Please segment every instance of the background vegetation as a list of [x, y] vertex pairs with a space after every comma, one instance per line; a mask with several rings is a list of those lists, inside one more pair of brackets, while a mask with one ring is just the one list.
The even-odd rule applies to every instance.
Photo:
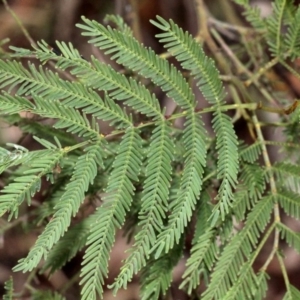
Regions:
[[[1, 164], [0, 227], [2, 236], [1, 261], [1, 279], [6, 299], [79, 299], [94, 299], [97, 295], [109, 300], [117, 290], [117, 299], [276, 299], [299, 299], [299, 255], [295, 252], [300, 252], [299, 219], [299, 94], [300, 12], [297, 1], [200, 1], [84, 1], [41, 1], [3, 2], [2, 9], [0, 78], [1, 90]], [[107, 13], [117, 13], [125, 19], [110, 15], [102, 20]]]

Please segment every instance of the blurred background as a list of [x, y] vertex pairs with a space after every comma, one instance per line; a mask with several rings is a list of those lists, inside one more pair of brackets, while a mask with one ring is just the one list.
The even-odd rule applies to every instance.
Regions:
[[[84, 57], [88, 59], [91, 54], [104, 61], [109, 61], [106, 57], [86, 42], [86, 38], [81, 36], [80, 30], [74, 26], [79, 22], [82, 15], [102, 23], [107, 14], [120, 14], [132, 28], [136, 38], [146, 45], [153, 48], [157, 53], [161, 53], [163, 50], [154, 37], [158, 30], [148, 21], [158, 15], [171, 20], [195, 36], [198, 30], [194, 0], [54, 0], [7, 0], [8, 4], [28, 31], [34, 41], [44, 39], [49, 45], [55, 45], [56, 40], [70, 42], [75, 46]], [[0, 236], [0, 295], [4, 292], [3, 284], [12, 274], [10, 270], [16, 264], [17, 260], [25, 256], [39, 234], [39, 230], [26, 232], [20, 225], [26, 220], [20, 218], [9, 225], [6, 221], [0, 219], [0, 232], [6, 231], [4, 235]], [[0, 0], [0, 41], [9, 38], [9, 42], [2, 46], [1, 56], [5, 58], [5, 51], [9, 51], [8, 45], [12, 45], [25, 48], [30, 48], [30, 43], [13, 17]], [[235, 25], [247, 25], [243, 17], [241, 8], [229, 0], [210, 0], [205, 2], [208, 11], [215, 19]], [[37, 275], [35, 284], [41, 289], [62, 290], [79, 270], [81, 257], [78, 255], [60, 271], [49, 278]], [[283, 298], [285, 288], [278, 263], [275, 259], [268, 269], [270, 276], [270, 287], [266, 299], [278, 300]], [[112, 252], [109, 268], [110, 272], [107, 283], [111, 283], [113, 278], [118, 274], [121, 261], [125, 256], [124, 252], [129, 246], [120, 231], [117, 235], [116, 244]], [[285, 262], [291, 279], [291, 283], [300, 288], [300, 258], [291, 248], [286, 247], [284, 251], [286, 256]], [[183, 292], [177, 289], [184, 269], [185, 257], [180, 262], [174, 271], [174, 280], [167, 298], [180, 300], [191, 299]], [[134, 278], [126, 291], [120, 291], [115, 299], [108, 289], [105, 293], [104, 300], [116, 299], [129, 300], [139, 299], [138, 294], [138, 279]], [[22, 135], [18, 128], [13, 126], [7, 126], [2, 123], [0, 131], [1, 139], [1, 144], [8, 142], [18, 143]], [[28, 274], [13, 273], [15, 292], [22, 290], [28, 279]], [[271, 1], [256, 0], [252, 3], [260, 8], [262, 16], [266, 16], [271, 13]], [[79, 299], [79, 286], [72, 286], [66, 290], [66, 299]], [[161, 95], [160, 99], [163, 105], [167, 106], [167, 110], [172, 111], [172, 102]], [[299, 225], [292, 219], [288, 226], [299, 231]], [[267, 246], [262, 252], [261, 262], [264, 258], [264, 251], [267, 256], [270, 250]], [[300, 92], [298, 88], [292, 78], [287, 82]], [[26, 147], [32, 150], [34, 146], [29, 138]], [[31, 299], [24, 296], [22, 299]], [[261, 266], [258, 261], [257, 268]], [[298, 5], [297, 0], [294, 5]]]

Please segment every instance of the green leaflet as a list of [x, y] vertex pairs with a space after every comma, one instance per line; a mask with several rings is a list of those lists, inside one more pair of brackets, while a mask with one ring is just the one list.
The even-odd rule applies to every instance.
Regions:
[[172, 282], [172, 271], [178, 262], [182, 254], [183, 239], [167, 254], [162, 255], [159, 259], [149, 260], [147, 266], [142, 270], [140, 279], [141, 283], [141, 300], [147, 300], [158, 299], [160, 295], [165, 295], [167, 290]]
[[286, 240], [287, 244], [292, 247], [299, 253], [300, 253], [300, 234], [296, 232], [295, 232], [283, 224], [281, 223], [280, 223], [277, 225], [280, 231], [282, 240], [283, 239]]
[[188, 33], [184, 33], [173, 21], [169, 23], [157, 16], [159, 23], [153, 20], [152, 23], [164, 31], [164, 33], [156, 35], [172, 55], [181, 63], [182, 67], [190, 71], [194, 77], [199, 88], [208, 102], [216, 107], [212, 123], [217, 137], [217, 142], [216, 147], [219, 155], [218, 164], [218, 178], [222, 180], [219, 190], [218, 200], [219, 200], [212, 217], [212, 222], [215, 223], [220, 213], [223, 221], [225, 216], [229, 211], [233, 197], [232, 189], [234, 189], [237, 181], [238, 163], [237, 138], [232, 125], [230, 118], [221, 111], [221, 107], [224, 102], [224, 90], [221, 82], [219, 78], [219, 74], [212, 60], [207, 57], [201, 47]]
[[91, 229], [87, 241], [87, 249], [85, 253], [81, 273], [82, 278], [81, 282], [84, 286], [81, 292], [83, 299], [96, 299], [96, 295], [102, 295], [104, 279], [107, 275], [108, 270], [107, 266], [109, 258], [109, 253], [114, 242], [115, 228], [120, 228], [124, 222], [126, 213], [131, 205], [134, 188], [133, 182], [138, 180], [138, 176], [143, 155], [141, 147], [141, 139], [135, 129], [129, 128], [126, 132], [119, 147], [118, 152], [113, 164], [113, 168], [104, 199], [103, 205], [98, 208], [93, 217], [94, 221], [91, 225]]
[[[4, 213], [9, 212], [9, 219], [14, 216], [17, 217], [18, 215], [18, 208], [25, 199], [30, 205], [31, 198], [36, 192], [40, 190], [41, 184], [41, 178], [47, 174], [47, 173], [51, 173], [55, 165], [59, 163], [64, 154], [64, 153], [60, 148], [55, 150], [42, 150], [34, 152], [28, 153], [25, 157], [18, 153], [11, 154], [15, 157], [16, 155], [22, 159], [17, 163], [22, 163], [27, 164], [28, 167], [24, 170], [23, 176], [19, 176], [15, 178], [13, 182], [4, 187], [5, 188], [1, 191], [0, 200], [0, 215], [2, 216]], [[12, 166], [17, 162], [14, 158]]]
[[26, 258], [19, 261], [19, 264], [13, 269], [17, 271], [21, 270], [26, 271], [31, 270], [36, 267], [42, 258], [46, 258], [49, 251], [69, 227], [72, 215], [74, 216], [78, 211], [80, 205], [84, 199], [84, 195], [88, 188], [89, 184], [92, 184], [97, 172], [97, 168], [102, 165], [102, 158], [103, 154], [101, 153], [100, 142], [87, 148], [87, 152], [78, 159], [74, 169], [73, 175], [67, 187], [65, 192], [56, 206], [52, 221], [48, 223], [43, 233], [39, 236], [35, 245], [31, 250]]
[[206, 300], [214, 298], [222, 299], [231, 286], [235, 284], [241, 271], [241, 268], [245, 262], [245, 256], [248, 260], [256, 244], [257, 244], [260, 233], [266, 226], [270, 219], [273, 206], [273, 200], [271, 196], [266, 196], [260, 200], [249, 214], [244, 228], [237, 234], [233, 238], [229, 244], [224, 249], [216, 265], [214, 274], [212, 276], [211, 281], [207, 289], [203, 295], [203, 299]]

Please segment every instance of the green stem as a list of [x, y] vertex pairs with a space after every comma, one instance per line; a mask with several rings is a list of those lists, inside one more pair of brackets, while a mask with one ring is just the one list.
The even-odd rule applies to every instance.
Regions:
[[258, 70], [258, 72], [257, 72], [251, 76], [248, 80], [246, 80], [244, 84], [245, 84], [246, 87], [250, 86], [250, 85], [266, 72], [277, 64], [279, 61], [277, 57], [275, 57], [265, 65]]
[[251, 264], [252, 265], [262, 249], [265, 244], [273, 231], [276, 225], [277, 224], [273, 222], [271, 226], [270, 226], [265, 234], [264, 234], [262, 239], [259, 244], [255, 250], [255, 255], [252, 257], [250, 262]]
[[276, 256], [277, 254], [277, 258], [279, 262], [279, 263], [283, 276], [286, 287], [289, 292], [289, 286], [290, 284], [286, 268], [283, 261], [281, 254], [277, 251]]

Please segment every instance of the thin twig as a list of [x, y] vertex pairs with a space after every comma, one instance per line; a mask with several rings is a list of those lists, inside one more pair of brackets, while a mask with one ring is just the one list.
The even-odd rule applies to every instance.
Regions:
[[274, 230], [276, 225], [274, 222], [268, 229], [267, 232], [264, 233], [263, 237], [259, 243], [255, 250], [256, 255], [252, 256], [250, 262], [251, 266], [253, 264], [257, 257], [260, 252], [267, 241], [271, 234]]
[[274, 67], [279, 61], [278, 57], [275, 57], [265, 65], [258, 70], [258, 72], [257, 72], [251, 76], [248, 80], [246, 80], [244, 84], [247, 88], [249, 86], [260, 77], [266, 72], [270, 69]]
[[283, 276], [285, 284], [287, 290], [289, 290], [289, 286], [290, 284], [286, 268], [283, 261], [281, 254], [277, 251], [276, 256], [277, 254], [277, 258], [279, 262], [279, 263]]
[[198, 33], [197, 35], [199, 40], [205, 42], [213, 55], [216, 59], [219, 65], [219, 68], [226, 74], [231, 74], [230, 68], [229, 67], [221, 52], [219, 51], [218, 47], [215, 42], [212, 38], [208, 29], [207, 9], [205, 5], [203, 0], [194, 0], [196, 10], [199, 29], [198, 28]]
[[[257, 109], [257, 104], [255, 103], [242, 103], [240, 104], [236, 104], [222, 105], [219, 109], [223, 111], [234, 110], [244, 108], [242, 109], [255, 110]], [[186, 116], [188, 112], [186, 111], [182, 111], [182, 112], [166, 117], [169, 121], [184, 117]], [[202, 114], [212, 112], [214, 112], [216, 108], [213, 106], [211, 106], [206, 108], [195, 111], [195, 114]], [[153, 125], [157, 122], [155, 121], [150, 121], [148, 122], [144, 122], [137, 125], [134, 127], [138, 129]], [[122, 130], [117, 130], [113, 131], [105, 136], [105, 138], [110, 138], [117, 135], [124, 133], [126, 129]], [[76, 148], [80, 148], [77, 145]]]
[[[277, 190], [274, 177], [272, 171], [272, 167], [264, 138], [261, 129], [260, 125], [257, 118], [255, 114], [253, 114], [253, 121], [256, 132], [258, 139], [261, 143], [262, 151], [263, 158], [267, 173], [269, 175], [269, 179], [271, 191], [272, 196], [276, 199], [277, 191]], [[269, 255], [262, 268], [260, 269], [265, 272], [267, 268], [270, 263], [273, 259], [278, 249], [279, 241], [279, 229], [275, 227], [274, 236], [274, 240], [272, 250]], [[275, 202], [274, 205], [273, 209], [274, 215], [274, 224], [276, 224], [280, 222], [280, 215], [279, 206], [277, 202]]]
[[[20, 28], [22, 32], [30, 44], [32, 46], [37, 48], [38, 46], [22, 23], [20, 19], [9, 6], [6, 0], [2, 0], [2, 1], [4, 5], [7, 10], [12, 16], [13, 17]], [[71, 81], [74, 81], [74, 77], [70, 74], [59, 69], [57, 69], [55, 63], [52, 61], [48, 61], [49, 65], [54, 68], [67, 79]]]
[[[244, 73], [245, 74], [250, 78], [254, 76], [241, 62], [236, 56], [233, 52], [230, 47], [227, 46], [227, 45], [219, 34], [215, 29], [211, 29], [212, 34], [214, 37], [218, 42], [222, 48], [235, 65], [237, 69], [239, 74], [240, 74]], [[258, 81], [258, 80], [254, 78], [253, 82], [262, 95], [270, 102], [275, 104], [275, 102], [273, 98], [268, 92], [265, 88], [264, 89]]]
[[19, 18], [12, 9], [11, 9], [6, 0], [2, 0], [3, 3], [7, 11], [9, 12], [16, 22], [24, 35], [28, 41], [29, 41], [30, 45], [37, 46], [37, 45], [27, 30], [24, 26]]
[[220, 29], [224, 29], [222, 28], [228, 29], [232, 31], [235, 31], [241, 34], [247, 34], [255, 32], [255, 30], [254, 29], [250, 27], [246, 27], [238, 25], [231, 24], [229, 23], [223, 22], [212, 17], [209, 17], [208, 20], [209, 24], [211, 24]]

